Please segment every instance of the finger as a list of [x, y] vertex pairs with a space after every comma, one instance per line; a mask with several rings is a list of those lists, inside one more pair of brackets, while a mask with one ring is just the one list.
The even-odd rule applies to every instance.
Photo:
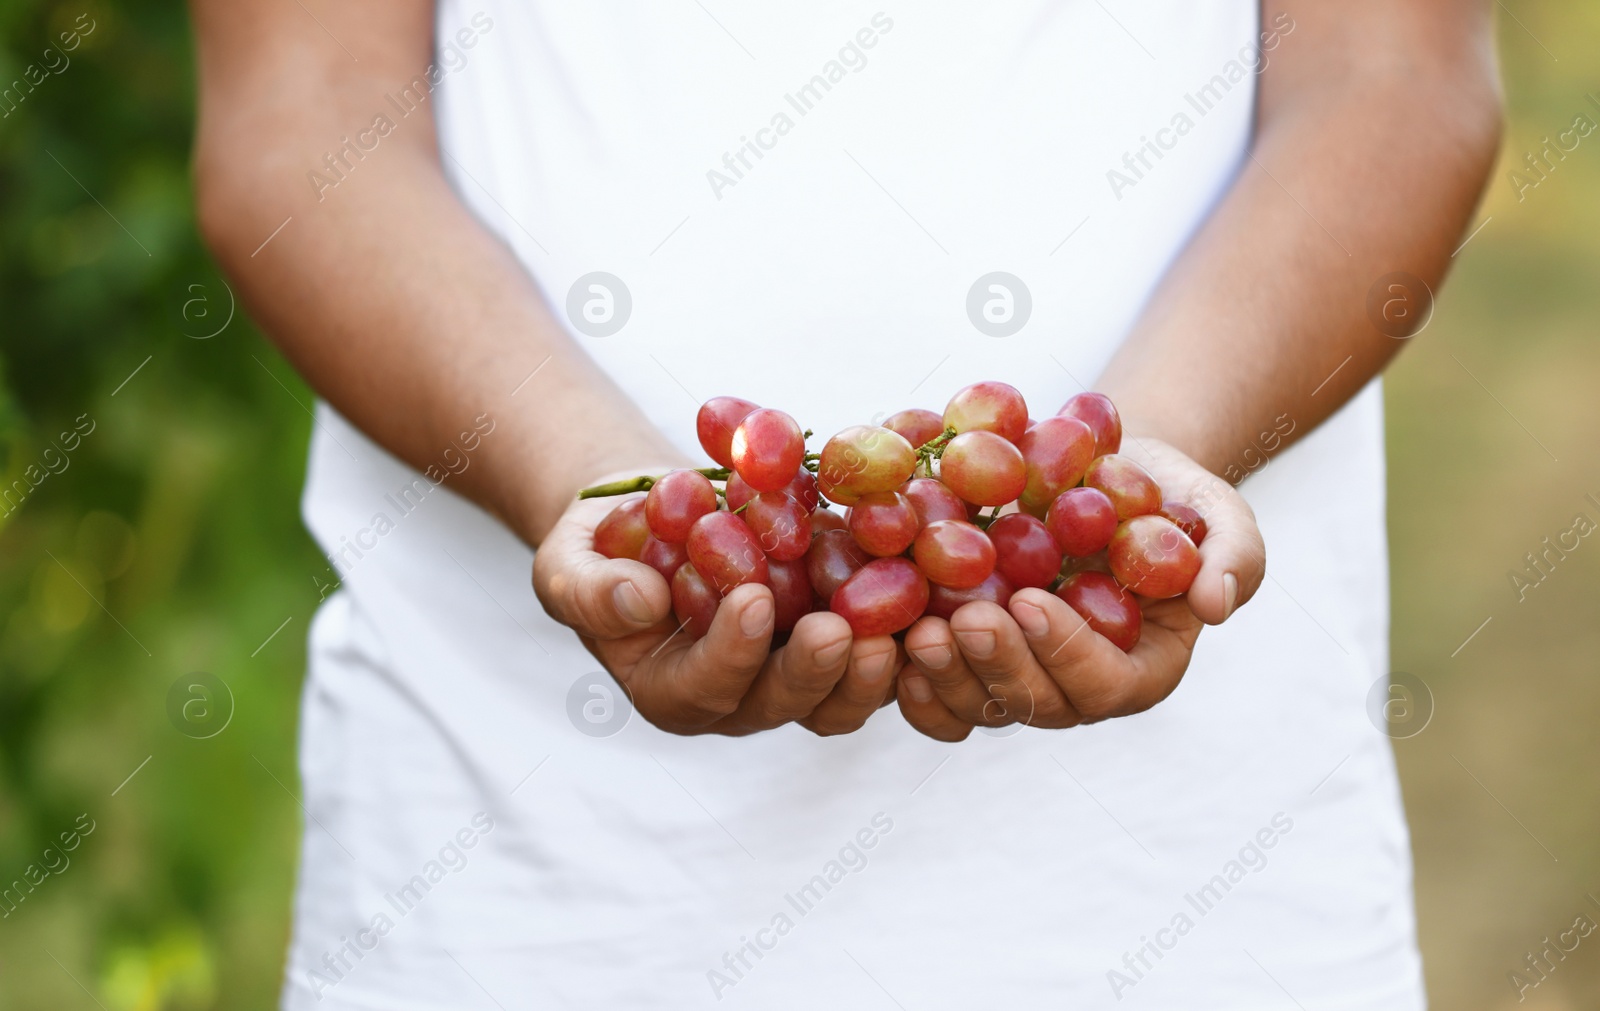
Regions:
[[854, 641], [845, 673], [827, 697], [805, 718], [798, 722], [821, 737], [854, 732], [860, 729], [871, 715], [880, 707], [902, 663], [899, 644], [890, 636], [876, 636]]
[[1187, 594], [1190, 606], [1200, 619], [1209, 624], [1220, 624], [1256, 593], [1265, 577], [1265, 546], [1252, 509], [1239, 492], [1218, 479], [1216, 489], [1208, 489], [1205, 519], [1207, 532], [1199, 548], [1202, 564]]
[[962, 606], [951, 619], [951, 628], [971, 670], [988, 688], [995, 701], [986, 709], [992, 723], [1020, 723], [1045, 727], [1069, 727], [1082, 721], [1060, 688], [1041, 667], [1016, 620], [1004, 609], [993, 603], [981, 601]]
[[726, 722], [741, 733], [770, 729], [809, 715], [826, 699], [846, 672], [852, 641], [849, 625], [841, 616], [827, 612], [817, 612], [801, 617], [785, 646], [773, 652], [736, 710]]
[[650, 708], [653, 723], [659, 718], [677, 730], [700, 729], [736, 711], [750, 686], [766, 662], [775, 621], [774, 602], [769, 588], [749, 583], [735, 588], [722, 600], [707, 635], [688, 648], [669, 649], [670, 639], [641, 661], [628, 682], [638, 706]]
[[943, 619], [929, 616], [918, 620], [909, 630], [905, 641], [908, 656], [915, 669], [930, 683], [940, 700], [961, 720], [976, 725], [987, 725], [984, 709], [995, 705], [986, 687], [968, 667], [964, 655], [956, 644], [948, 622]]
[[593, 551], [593, 528], [570, 515], [557, 523], [535, 554], [532, 585], [539, 600], [549, 615], [586, 636], [599, 639], [616, 639], [648, 629], [671, 615], [671, 590], [658, 571], [640, 562], [624, 559], [607, 559]]
[[1036, 589], [1023, 589], [1014, 594], [1009, 606], [1041, 665], [1086, 724], [1147, 710], [1170, 695], [1183, 676], [1200, 624], [1180, 598], [1152, 603], [1147, 609], [1139, 643], [1128, 654], [1090, 628], [1078, 614], [1052, 594]]
[[903, 716], [914, 729], [933, 739], [952, 743], [964, 740], [972, 731], [974, 725], [957, 717], [939, 697], [928, 678], [913, 665], [907, 665], [896, 680], [897, 699]]

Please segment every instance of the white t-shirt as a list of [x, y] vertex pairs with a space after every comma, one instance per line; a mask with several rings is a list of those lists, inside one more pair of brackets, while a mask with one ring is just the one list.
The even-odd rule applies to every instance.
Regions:
[[[289, 1009], [1050, 1007], [1228, 1009], [1423, 1007], [1405, 828], [1389, 742], [1367, 717], [1368, 690], [1388, 672], [1381, 394], [1375, 383], [1317, 431], [1245, 484], [1269, 547], [1270, 575], [1257, 598], [1223, 628], [1204, 632], [1186, 679], [1167, 701], [1140, 716], [1062, 732], [1012, 728], [945, 746], [914, 733], [891, 706], [855, 734], [822, 740], [795, 726], [742, 739], [669, 736], [637, 717], [573, 634], [544, 616], [528, 585], [532, 553], [478, 508], [406, 468], [323, 405], [313, 442], [304, 517], [343, 577], [314, 624], [300, 736], [307, 824], [284, 1002]], [[913, 405], [939, 409], [955, 388], [983, 378], [1014, 383], [1043, 417], [1096, 377], [1168, 265], [1236, 175], [1250, 136], [1257, 62], [1312, 41], [1241, 0], [874, 4], [560, 3], [550, 0], [444, 0], [433, 96], [449, 172], [464, 199], [517, 253], [577, 340], [671, 437], [693, 452], [697, 403], [727, 393], [786, 410], [821, 435]], [[512, 376], [481, 424], [540, 396], [544, 376]], [[471, 436], [440, 452], [441, 470], [471, 464]], [[410, 97], [396, 84], [390, 125], [404, 131]]]

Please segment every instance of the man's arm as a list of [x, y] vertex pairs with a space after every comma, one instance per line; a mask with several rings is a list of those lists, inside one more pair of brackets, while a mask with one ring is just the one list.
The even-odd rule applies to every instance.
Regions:
[[[423, 103], [364, 154], [334, 188], [316, 187], [307, 175], [391, 108], [385, 97], [424, 73], [433, 60], [432, 0], [193, 0], [201, 96], [195, 167], [201, 229], [256, 319], [321, 396], [381, 445], [418, 469], [426, 468], [485, 412], [497, 426], [450, 485], [498, 516], [537, 552], [533, 584], [547, 611], [571, 627], [629, 691], [640, 713], [670, 731], [744, 733], [795, 720], [822, 734], [858, 728], [891, 690], [897, 647], [890, 639], [852, 641], [847, 624], [836, 615], [807, 615], [783, 649], [769, 653], [775, 607], [766, 587], [738, 587], [724, 602], [708, 637], [693, 643], [675, 633], [668, 584], [641, 562], [604, 559], [593, 551], [593, 529], [611, 502], [572, 503], [578, 489], [616, 471], [651, 472], [685, 464], [680, 455], [565, 333], [518, 262], [459, 202], [442, 173], [430, 103]], [[519, 397], [513, 391], [537, 369]]]
[[1488, 0], [1347, 0], [1267, 0], [1262, 21], [1269, 29], [1292, 25], [1262, 76], [1256, 137], [1238, 180], [1172, 269], [1098, 384], [1124, 414], [1125, 452], [1151, 469], [1171, 497], [1192, 502], [1209, 514], [1200, 570], [1187, 597], [1146, 607], [1145, 637], [1130, 655], [1109, 646], [1051, 593], [1019, 590], [1006, 611], [989, 604], [968, 604], [947, 623], [925, 617], [906, 638], [913, 665], [901, 678], [900, 704], [909, 719], [928, 734], [953, 739], [998, 716], [1057, 727], [1145, 710], [1169, 695], [1186, 669], [1201, 622], [1218, 624], [1251, 597], [1263, 577], [1266, 557], [1249, 507], [1218, 474], [1237, 480], [1259, 458], [1258, 439], [1284, 414], [1294, 421], [1289, 438], [1310, 432], [1375, 376], [1403, 343], [1379, 331], [1367, 315], [1367, 293], [1382, 275], [1404, 270], [1436, 289], [1472, 214], [1496, 154], [1501, 120]]
[[[1291, 438], [1306, 435], [1366, 385], [1405, 344], [1377, 330], [1367, 312], [1368, 292], [1383, 275], [1404, 271], [1437, 290], [1469, 223], [1497, 153], [1501, 123], [1499, 86], [1494, 57], [1492, 5], [1484, 0], [1359, 0], [1330, 4], [1306, 0], [1268, 0], [1263, 9], [1264, 28], [1285, 17], [1295, 27], [1282, 39], [1260, 81], [1257, 137], [1236, 184], [1167, 276], [1147, 312], [1102, 376], [1101, 387], [1122, 409], [1128, 429], [1172, 444], [1215, 473], [1247, 469], [1259, 439], [1282, 414], [1294, 421]], [[1421, 310], [1425, 293], [1413, 291], [1413, 311]]]

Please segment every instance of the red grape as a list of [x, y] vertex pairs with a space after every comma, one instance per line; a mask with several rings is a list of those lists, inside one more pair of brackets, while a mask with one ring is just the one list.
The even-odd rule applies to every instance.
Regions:
[[688, 561], [687, 549], [683, 543], [669, 543], [648, 535], [638, 560], [654, 568], [670, 581], [679, 567]]
[[995, 603], [1003, 608], [1007, 606], [1013, 592], [1011, 585], [998, 572], [994, 572], [976, 587], [960, 590], [931, 585], [927, 614], [949, 620], [958, 608], [967, 603], [982, 600]]
[[1090, 463], [1084, 477], [1084, 485], [1100, 490], [1110, 498], [1116, 509], [1119, 520], [1126, 520], [1133, 517], [1157, 512], [1162, 504], [1161, 491], [1155, 479], [1140, 465], [1129, 457], [1120, 455], [1099, 456]]
[[994, 572], [997, 552], [994, 542], [978, 527], [963, 520], [940, 520], [925, 526], [916, 536], [913, 548], [913, 557], [919, 569], [936, 585], [953, 589], [968, 589], [978, 586]]
[[986, 531], [997, 550], [996, 568], [1013, 587], [1046, 587], [1056, 579], [1062, 564], [1062, 554], [1042, 521], [1022, 513], [1013, 513], [999, 517]]
[[810, 545], [812, 532], [808, 514], [801, 504], [780, 491], [762, 493], [751, 500], [741, 514], [763, 550], [772, 560], [789, 561], [803, 557]]
[[1018, 444], [1026, 464], [1027, 482], [1020, 496], [1020, 504], [1026, 511], [1045, 510], [1061, 492], [1078, 484], [1095, 455], [1095, 439], [1088, 426], [1077, 418], [1053, 417], [1039, 423], [1026, 431]]
[[1116, 530], [1118, 519], [1115, 507], [1111, 499], [1098, 489], [1089, 487], [1077, 487], [1062, 492], [1049, 507], [1045, 522], [1058, 547], [1069, 557], [1081, 557], [1091, 555], [1106, 548]]
[[1158, 513], [1178, 525], [1197, 547], [1201, 545], [1207, 533], [1206, 519], [1196, 510], [1183, 502], [1165, 501]]
[[882, 423], [884, 427], [901, 435], [914, 447], [920, 447], [933, 440], [943, 433], [945, 425], [940, 416], [934, 412], [923, 409], [909, 409], [894, 414]]
[[944, 427], [953, 428], [959, 433], [981, 430], [992, 432], [1013, 443], [1021, 439], [1027, 427], [1028, 413], [1024, 398], [1015, 388], [1000, 382], [987, 381], [970, 385], [957, 392], [948, 403], [943, 416]]
[[665, 475], [652, 486], [645, 500], [645, 512], [652, 533], [661, 540], [673, 543], [680, 543], [686, 540], [690, 529], [699, 518], [718, 509], [714, 485], [702, 475], [692, 470], [675, 470]]
[[802, 431], [793, 418], [784, 412], [770, 409], [758, 409], [746, 416], [735, 430], [731, 442], [732, 466], [749, 486], [758, 492], [777, 491], [792, 481], [804, 461], [805, 447]]
[[1119, 414], [1109, 398], [1100, 393], [1086, 392], [1071, 397], [1058, 413], [1058, 416], [1077, 418], [1088, 425], [1095, 437], [1095, 455], [1100, 456], [1117, 453], [1121, 447], [1122, 427]]
[[773, 593], [777, 631], [791, 631], [801, 618], [812, 610], [813, 593], [807, 572], [807, 567], [803, 558], [785, 561], [769, 560], [769, 584]]
[[720, 467], [733, 467], [731, 445], [734, 431], [747, 415], [758, 409], [758, 405], [739, 397], [714, 397], [700, 407], [696, 419], [697, 434], [703, 449]]
[[792, 480], [781, 489], [782, 494], [794, 499], [809, 513], [816, 509], [820, 501], [816, 477], [802, 465]]
[[734, 587], [746, 583], [766, 583], [768, 578], [767, 560], [749, 526], [739, 517], [723, 510], [702, 516], [692, 527], [687, 542], [688, 554], [700, 575], [720, 593], [726, 593]]
[[679, 622], [684, 624], [690, 637], [701, 638], [708, 634], [720, 602], [720, 595], [700, 574], [692, 563], [685, 563], [677, 571], [671, 580], [671, 593], [674, 612]]
[[1198, 550], [1177, 525], [1161, 516], [1143, 515], [1126, 521], [1118, 528], [1109, 545], [1108, 558], [1113, 575], [1124, 585], [1136, 593], [1150, 598], [1170, 598], [1186, 592], [1202, 565]]
[[831, 597], [829, 609], [845, 618], [857, 638], [891, 634], [909, 627], [924, 611], [929, 601], [929, 584], [917, 567], [906, 558], [876, 558], [851, 576]]
[[1003, 437], [987, 430], [976, 430], [958, 435], [946, 445], [940, 463], [940, 479], [964, 501], [978, 505], [991, 506], [1010, 503], [1020, 495], [1026, 485], [1027, 471], [1021, 451]]
[[623, 558], [638, 560], [650, 531], [645, 514], [645, 496], [625, 500], [610, 511], [597, 525], [594, 536], [595, 551], [608, 558]]
[[810, 514], [809, 520], [813, 537], [829, 530], [847, 530], [847, 523], [840, 514], [827, 509], [817, 509]]
[[914, 478], [900, 487], [899, 491], [911, 501], [916, 511], [920, 524], [924, 525], [941, 520], [969, 520], [968, 506], [940, 480], [927, 478]]
[[859, 545], [869, 554], [881, 557], [897, 555], [905, 551], [916, 537], [920, 525], [917, 513], [910, 499], [897, 491], [864, 494], [851, 508], [847, 526]]
[[860, 496], [874, 492], [894, 490], [912, 476], [917, 460], [915, 449], [904, 437], [885, 428], [870, 426], [852, 426], [833, 436], [825, 445], [820, 455], [817, 477], [821, 493], [830, 500], [842, 505], [853, 505]]
[[728, 510], [732, 512], [736, 512], [750, 501], [758, 493], [745, 482], [737, 473], [732, 473], [724, 484], [724, 501]]
[[841, 585], [872, 559], [860, 546], [847, 530], [824, 530], [814, 537], [806, 558], [808, 575], [815, 592], [825, 603]]
[[1139, 640], [1142, 627], [1142, 614], [1133, 596], [1109, 575], [1090, 571], [1078, 573], [1067, 578], [1055, 593], [1084, 619], [1093, 631], [1103, 636], [1125, 652], [1131, 651]]

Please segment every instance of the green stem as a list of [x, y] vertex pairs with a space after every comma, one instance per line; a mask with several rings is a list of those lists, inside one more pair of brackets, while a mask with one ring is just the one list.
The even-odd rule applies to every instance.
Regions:
[[[662, 476], [641, 475], [637, 477], [621, 479], [583, 489], [577, 494], [580, 500], [594, 498], [615, 496], [649, 490]], [[694, 471], [713, 481], [726, 481], [732, 473], [728, 468], [698, 468]]]

